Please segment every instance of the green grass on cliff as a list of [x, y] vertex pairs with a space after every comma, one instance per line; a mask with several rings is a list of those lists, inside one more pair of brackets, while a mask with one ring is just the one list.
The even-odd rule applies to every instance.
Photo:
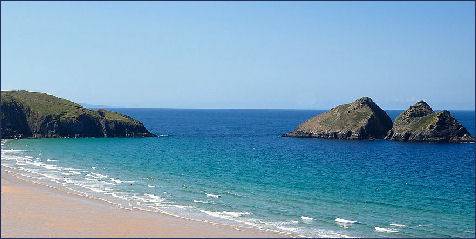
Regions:
[[106, 120], [111, 121], [129, 122], [130, 123], [138, 124], [139, 122], [129, 117], [118, 113], [100, 109], [99, 112], [102, 112]]
[[[310, 124], [317, 125], [321, 125], [333, 129], [346, 129], [350, 130], [359, 128], [372, 114], [371, 110], [366, 108], [360, 108], [354, 109], [352, 104], [345, 104], [336, 107], [332, 110], [321, 115], [311, 120], [316, 121]], [[316, 122], [319, 121], [319, 123]]]
[[83, 108], [78, 104], [74, 103], [70, 101], [53, 96], [43, 93], [32, 92], [24, 91], [1, 91], [1, 101], [16, 101], [29, 108], [34, 113], [40, 115], [45, 115], [60, 116], [60, 118], [65, 118], [76, 117], [85, 112]]
[[438, 113], [440, 112], [432, 112], [434, 113], [420, 117], [411, 118], [410, 122], [409, 120], [404, 118], [403, 113], [398, 116], [395, 120], [394, 127], [397, 130], [402, 130], [418, 132], [428, 130], [429, 125], [435, 125], [438, 120]]
[[[33, 114], [39, 117], [51, 116], [57, 118], [62, 121], [68, 121], [77, 119], [81, 114], [88, 114], [96, 118], [101, 118], [99, 112], [97, 111], [86, 109], [80, 105], [71, 101], [43, 93], [35, 92], [31, 92], [22, 90], [20, 91], [1, 91], [1, 101], [4, 102], [15, 101], [30, 109]], [[103, 113], [105, 119], [109, 121], [118, 121], [133, 124], [139, 124], [139, 122], [131, 118], [118, 113], [105, 110], [101, 110]]]
[[394, 128], [402, 130], [419, 131], [423, 131], [428, 129], [429, 125], [435, 125], [438, 120], [438, 112], [435, 112], [428, 115], [422, 117], [414, 118], [409, 122], [402, 120], [400, 116], [396, 119], [394, 124]]
[[438, 120], [437, 113], [432, 113], [432, 114], [422, 117], [417, 121], [413, 124], [411, 126], [412, 130], [426, 130], [429, 126], [430, 125], [436, 125], [436, 123]]

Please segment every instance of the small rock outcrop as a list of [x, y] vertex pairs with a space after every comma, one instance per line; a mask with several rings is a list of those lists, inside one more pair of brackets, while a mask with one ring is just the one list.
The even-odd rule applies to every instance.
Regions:
[[2, 139], [10, 138], [79, 137], [154, 137], [155, 135], [151, 133], [144, 127], [142, 123], [128, 116], [105, 110], [100, 110], [96, 111], [87, 109], [73, 102], [43, 93], [23, 91], [2, 91], [0, 104], [1, 134]]
[[313, 117], [301, 124], [293, 131], [283, 135], [286, 137], [301, 137], [320, 138], [343, 139], [381, 139], [385, 137], [387, 133], [392, 127], [392, 123], [391, 119], [384, 110], [383, 110], [368, 97], [363, 97], [351, 103], [340, 105], [326, 112]]
[[470, 142], [475, 140], [464, 127], [451, 115], [449, 111], [434, 112], [432, 108], [424, 101], [420, 101], [399, 115], [396, 119], [391, 130], [387, 134], [386, 139], [401, 141], [414, 141], [437, 142]]

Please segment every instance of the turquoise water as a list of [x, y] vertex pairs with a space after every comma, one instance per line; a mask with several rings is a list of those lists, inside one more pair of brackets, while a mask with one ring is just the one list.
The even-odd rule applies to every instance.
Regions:
[[[118, 109], [123, 112], [143, 121], [147, 128], [161, 137], [155, 138], [135, 138], [37, 139], [9, 140], [2, 142], [2, 167], [22, 174], [34, 180], [57, 185], [129, 208], [164, 212], [183, 217], [245, 227], [254, 227], [313, 237], [325, 236], [340, 237], [348, 236], [369, 237], [474, 237], [475, 203], [475, 144], [402, 143], [382, 140], [364, 141], [282, 138], [281, 134], [293, 129], [296, 125], [320, 111], [253, 110], [178, 110], [156, 109]], [[475, 133], [474, 111], [452, 112], [471, 133]], [[394, 119], [399, 112], [389, 110], [389, 115]]]

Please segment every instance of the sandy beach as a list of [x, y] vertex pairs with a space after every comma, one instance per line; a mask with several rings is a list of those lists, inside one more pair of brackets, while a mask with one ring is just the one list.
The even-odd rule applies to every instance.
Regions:
[[122, 209], [97, 200], [90, 199], [27, 181], [2, 170], [1, 183], [1, 237], [8, 237], [282, 237], [282, 235], [269, 232], [246, 228], [237, 229], [230, 226], [212, 224], [204, 222], [193, 221], [156, 213]]

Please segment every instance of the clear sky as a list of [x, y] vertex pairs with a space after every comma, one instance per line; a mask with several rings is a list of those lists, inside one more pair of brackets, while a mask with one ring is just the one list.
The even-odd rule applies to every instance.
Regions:
[[298, 2], [77, 2], [1, 2], [1, 90], [22, 89], [45, 92], [82, 103], [132, 107], [180, 108], [252, 108], [325, 109], [368, 95], [384, 109], [404, 109], [422, 98], [436, 109], [474, 109], [475, 91], [475, 21], [474, 2]]

